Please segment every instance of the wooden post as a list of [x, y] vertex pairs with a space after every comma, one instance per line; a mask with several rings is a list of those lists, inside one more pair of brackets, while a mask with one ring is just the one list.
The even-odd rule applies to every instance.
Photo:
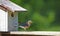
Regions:
[[10, 36], [10, 32], [2, 32], [2, 36]]
[[10, 32], [0, 32], [0, 36], [10, 36]]
[[0, 36], [2, 36], [1, 33], [0, 31]]

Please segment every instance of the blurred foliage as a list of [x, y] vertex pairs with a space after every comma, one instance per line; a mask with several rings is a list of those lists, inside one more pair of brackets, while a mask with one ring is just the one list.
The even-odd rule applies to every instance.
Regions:
[[[21, 12], [17, 15], [19, 15], [18, 18], [19, 16], [19, 21], [17, 22], [24, 22], [28, 20], [32, 20], [33, 22], [33, 23], [29, 29], [26, 30], [29, 31], [60, 31], [60, 0], [12, 0], [12, 1], [21, 6], [28, 10], [27, 12]], [[19, 30], [21, 30], [20, 27]]]

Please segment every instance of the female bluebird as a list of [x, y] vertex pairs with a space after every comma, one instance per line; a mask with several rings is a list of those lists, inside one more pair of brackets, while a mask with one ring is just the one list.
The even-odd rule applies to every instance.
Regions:
[[20, 26], [19, 27], [24, 29], [25, 30], [31, 26], [32, 22], [33, 21], [29, 20], [25, 23], [20, 24]]

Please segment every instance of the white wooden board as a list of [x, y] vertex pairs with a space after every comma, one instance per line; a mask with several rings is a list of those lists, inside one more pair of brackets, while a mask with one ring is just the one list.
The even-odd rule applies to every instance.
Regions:
[[56, 36], [60, 36], [60, 32], [48, 31], [29, 31], [31, 32], [23, 31], [17, 31], [13, 32], [13, 31], [9, 33], [11, 34], [21, 35], [20, 34], [24, 35], [22, 34], [27, 35], [51, 35]]
[[8, 13], [0, 9], [0, 31], [8, 31], [8, 17], [7, 19]]

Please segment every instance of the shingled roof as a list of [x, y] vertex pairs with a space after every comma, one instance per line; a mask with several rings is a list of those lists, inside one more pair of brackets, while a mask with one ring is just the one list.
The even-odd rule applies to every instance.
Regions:
[[14, 3], [10, 1], [2, 1], [2, 4], [10, 8], [11, 8], [11, 10], [15, 12], [16, 11], [27, 11], [27, 10], [18, 5], [17, 5]]

